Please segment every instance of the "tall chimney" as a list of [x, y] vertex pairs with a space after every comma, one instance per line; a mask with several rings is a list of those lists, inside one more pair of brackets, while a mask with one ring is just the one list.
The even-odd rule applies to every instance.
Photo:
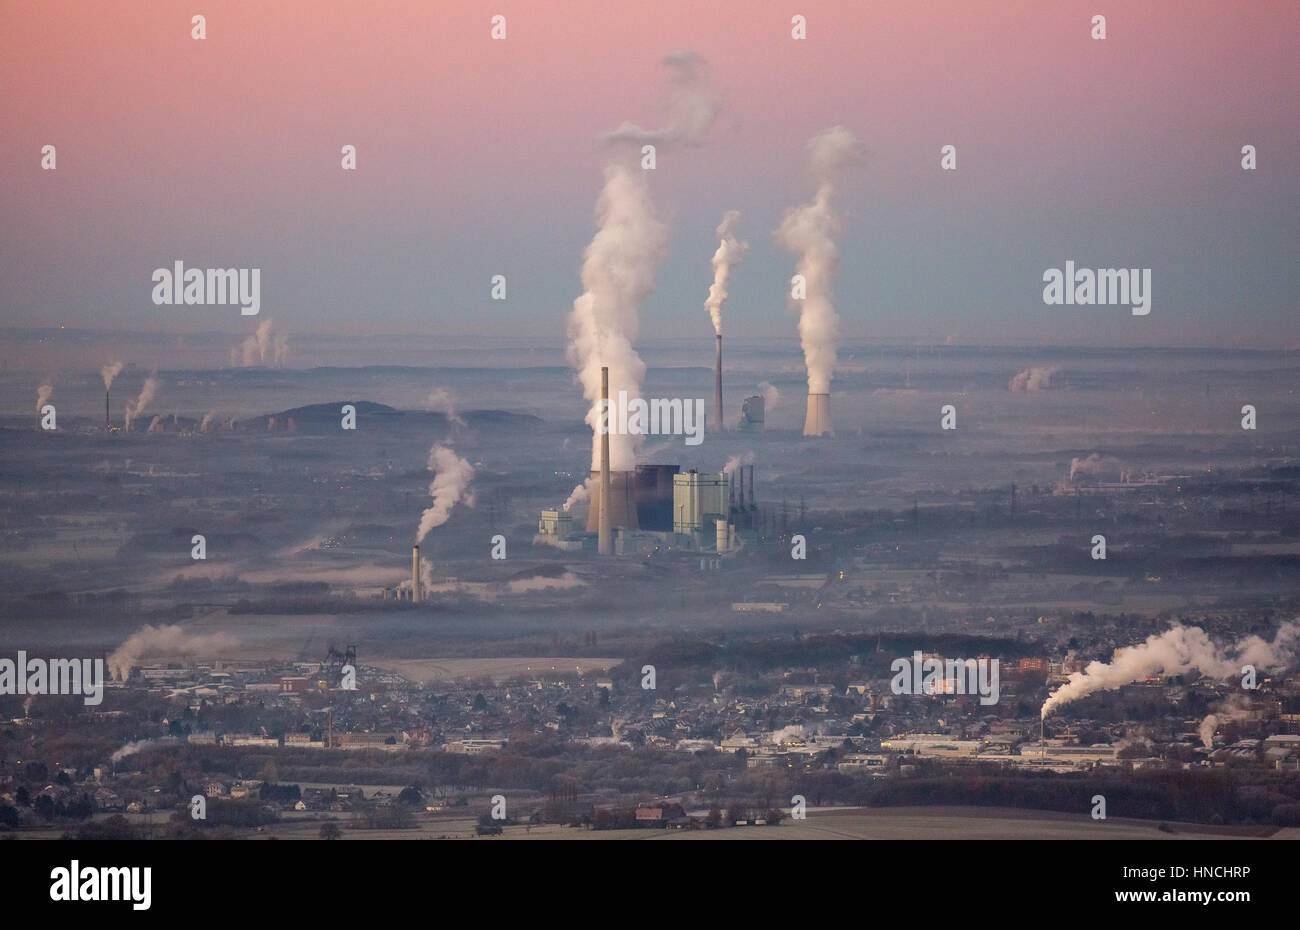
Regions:
[[816, 394], [810, 393], [807, 398], [807, 407], [803, 436], [833, 436], [833, 429], [831, 425], [829, 394]]
[[754, 466], [750, 464], [749, 472], [750, 506], [751, 510], [757, 510], [757, 505], [754, 481]]
[[598, 554], [604, 556], [613, 556], [613, 542], [611, 532], [610, 507], [611, 499], [609, 423], [609, 398], [608, 367], [602, 367], [602, 412], [598, 422], [598, 428], [603, 427], [601, 431], [600, 495], [598, 521]]
[[745, 511], [745, 472], [746, 466], [742, 464], [738, 467], [739, 487], [739, 510]]
[[421, 593], [420, 568], [419, 559], [419, 545], [414, 545], [412, 551], [412, 602], [418, 602], [422, 600]]
[[719, 332], [716, 336], [715, 363], [715, 384], [714, 425], [714, 431], [721, 432], [725, 430], [722, 394], [722, 336]]
[[111, 425], [110, 418], [110, 391], [106, 388], [105, 413], [105, 424], [107, 429]]

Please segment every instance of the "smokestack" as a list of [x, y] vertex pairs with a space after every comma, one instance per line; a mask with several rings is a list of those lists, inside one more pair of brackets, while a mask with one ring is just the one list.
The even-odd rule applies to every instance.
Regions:
[[598, 554], [602, 556], [613, 556], [613, 543], [611, 533], [610, 508], [611, 500], [609, 423], [609, 367], [602, 367], [601, 372], [602, 409], [603, 425], [601, 436], [600, 489], [601, 496], [598, 520]]
[[420, 566], [419, 557], [419, 545], [414, 545], [412, 551], [412, 602], [419, 602], [421, 598]]
[[756, 492], [755, 491], [753, 465], [749, 465], [749, 476], [750, 504], [751, 510], [756, 510], [757, 508]]
[[745, 511], [745, 471], [746, 467], [743, 464], [738, 467], [739, 487], [739, 511]]
[[722, 336], [719, 332], [716, 336], [715, 365], [715, 393], [714, 416], [714, 431], [721, 432], [725, 430], [722, 394]]
[[803, 435], [820, 437], [833, 435], [830, 412], [829, 393], [809, 393], [807, 400], [807, 406], [806, 417]]
[[110, 390], [106, 389], [105, 414], [105, 423], [107, 429], [110, 425]]

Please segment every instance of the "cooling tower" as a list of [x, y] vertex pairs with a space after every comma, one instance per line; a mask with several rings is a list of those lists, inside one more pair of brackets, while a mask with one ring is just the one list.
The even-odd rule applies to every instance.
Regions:
[[601, 432], [601, 451], [599, 493], [599, 501], [592, 501], [589, 511], [589, 532], [592, 513], [597, 516], [598, 546], [598, 554], [604, 556], [613, 555], [613, 542], [611, 534], [611, 522], [609, 506], [611, 502], [610, 446], [609, 437], [609, 398], [608, 367], [602, 367], [602, 408], [603, 428]]
[[412, 575], [411, 580], [412, 602], [418, 602], [422, 600], [421, 593], [420, 569], [419, 558], [419, 546], [415, 545], [412, 551]]
[[765, 416], [765, 398], [761, 395], [753, 395], [744, 400], [742, 406], [742, 412], [738, 427], [741, 431], [750, 432], [763, 432]]
[[722, 387], [722, 336], [719, 332], [716, 336], [715, 365], [715, 399], [713, 417], [713, 430], [719, 432], [725, 431], [725, 424], [723, 412]]
[[[602, 493], [598, 481], [596, 489], [592, 494], [588, 511], [587, 532], [601, 532], [604, 521], [602, 502], [607, 498], [611, 503], [608, 513], [608, 523], [610, 550], [609, 554], [613, 554], [613, 528], [620, 527], [626, 530], [641, 530], [638, 516], [636, 474], [631, 471], [611, 471], [609, 475], [609, 488], [608, 495]], [[597, 479], [601, 473], [594, 469], [591, 473], [592, 479]]]
[[807, 410], [803, 436], [833, 436], [830, 413], [829, 394], [809, 394], [807, 400]]

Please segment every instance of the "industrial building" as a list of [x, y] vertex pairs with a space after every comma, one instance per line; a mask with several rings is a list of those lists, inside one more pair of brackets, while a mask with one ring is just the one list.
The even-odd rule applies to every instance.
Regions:
[[686, 473], [675, 475], [673, 479], [673, 533], [694, 537], [698, 542], [707, 527], [711, 534], [715, 532], [716, 521], [729, 519], [731, 488], [730, 476], [725, 473], [701, 473], [693, 469]]
[[765, 425], [765, 398], [761, 395], [753, 395], [743, 400], [741, 416], [737, 427], [740, 432], [762, 432]]

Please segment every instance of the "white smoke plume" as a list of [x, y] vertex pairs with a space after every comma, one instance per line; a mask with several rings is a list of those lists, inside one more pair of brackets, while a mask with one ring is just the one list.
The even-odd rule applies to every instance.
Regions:
[[1282, 624], [1271, 643], [1253, 635], [1226, 650], [1211, 640], [1202, 628], [1174, 626], [1162, 633], [1150, 636], [1144, 643], [1118, 650], [1111, 664], [1093, 660], [1083, 671], [1071, 674], [1066, 683], [1050, 695], [1040, 711], [1044, 719], [1055, 709], [1097, 691], [1113, 690], [1154, 675], [1180, 675], [1195, 670], [1208, 677], [1222, 679], [1237, 675], [1244, 664], [1252, 664], [1258, 669], [1287, 667], [1295, 661], [1300, 633], [1300, 620]]
[[430, 392], [425, 401], [425, 405], [435, 412], [443, 412], [450, 424], [464, 428], [468, 425], [465, 421], [457, 415], [452, 395], [446, 389], [436, 388]]
[[592, 492], [594, 483], [593, 479], [588, 478], [585, 482], [576, 486], [563, 505], [563, 510], [568, 511], [576, 504], [589, 500]]
[[110, 389], [113, 382], [120, 373], [123, 367], [123, 363], [119, 361], [105, 364], [101, 369], [101, 375], [106, 391]]
[[273, 321], [268, 318], [260, 321], [254, 333], [246, 337], [239, 345], [231, 347], [229, 355], [231, 367], [248, 367], [270, 363], [279, 366], [287, 363], [289, 352], [289, 342], [286, 334], [273, 326]]
[[163, 419], [161, 415], [155, 415], [150, 424], [147, 431], [149, 433], [160, 433], [164, 431]]
[[199, 425], [199, 432], [204, 434], [208, 432], [215, 417], [215, 411], [208, 411], [202, 418]]
[[473, 507], [474, 495], [469, 489], [475, 471], [465, 459], [459, 457], [450, 448], [436, 443], [430, 450], [427, 467], [436, 474], [429, 487], [429, 492], [433, 499], [433, 505], [423, 511], [418, 529], [416, 543], [420, 543], [431, 530], [447, 522], [454, 505], [461, 502]]
[[778, 389], [767, 381], [759, 382], [758, 389], [764, 399], [765, 409], [765, 414], [769, 413], [780, 403], [781, 395]]
[[1034, 392], [1049, 389], [1052, 377], [1060, 371], [1059, 367], [1055, 366], [1031, 367], [1023, 370], [1011, 378], [1007, 388], [1013, 392]]
[[139, 395], [134, 403], [127, 402], [125, 414], [125, 430], [129, 432], [133, 420], [140, 415], [148, 404], [152, 403], [156, 396], [159, 388], [159, 381], [152, 372], [145, 380]]
[[1214, 714], [1209, 714], [1201, 723], [1198, 729], [1198, 734], [1204, 747], [1208, 749], [1213, 748], [1213, 737], [1218, 724], [1218, 717]]
[[40, 412], [49, 400], [53, 392], [53, 384], [48, 380], [41, 383], [38, 388], [38, 395], [36, 405], [37, 412]]
[[147, 739], [129, 742], [114, 752], [109, 759], [110, 764], [114, 764], [126, 757], [137, 753], [151, 746], [174, 744], [180, 741], [174, 737], [163, 737], [156, 739]]
[[834, 308], [832, 282], [838, 266], [839, 253], [834, 238], [839, 229], [839, 223], [831, 205], [836, 180], [841, 170], [863, 159], [863, 146], [847, 128], [836, 126], [815, 135], [808, 144], [810, 163], [817, 190], [812, 202], [787, 210], [776, 233], [778, 241], [788, 250], [798, 255], [797, 273], [805, 279], [806, 296], [797, 302], [800, 316], [798, 325], [808, 376], [809, 394], [828, 394], [838, 351], [839, 320]]
[[755, 454], [751, 451], [747, 451], [743, 453], [734, 455], [729, 458], [724, 466], [723, 472], [728, 475], [734, 475], [737, 469], [742, 465], [747, 465], [755, 463]]
[[716, 231], [720, 243], [712, 259], [714, 278], [704, 305], [710, 315], [716, 335], [722, 335], [722, 310], [728, 295], [727, 287], [731, 268], [740, 261], [748, 246], [747, 242], [736, 238], [731, 231], [731, 226], [739, 220], [740, 212], [731, 209], [724, 216]]
[[509, 580], [505, 586], [508, 594], [517, 594], [552, 589], [567, 589], [587, 586], [586, 582], [571, 572], [565, 572], [557, 577], [538, 576], [530, 578]]
[[772, 744], [779, 745], [785, 739], [805, 739], [805, 728], [801, 725], [791, 725], [772, 732], [769, 737]]
[[236, 645], [235, 638], [226, 633], [204, 634], [190, 634], [178, 625], [157, 627], [146, 625], [134, 633], [116, 650], [109, 655], [106, 660], [111, 674], [115, 680], [126, 680], [134, 668], [146, 659], [180, 658], [198, 655], [215, 656], [233, 649]]
[[1123, 466], [1118, 460], [1109, 456], [1104, 456], [1097, 453], [1092, 453], [1085, 458], [1072, 457], [1069, 473], [1069, 480], [1073, 481], [1080, 474], [1093, 476], [1119, 473], [1122, 478], [1124, 474]]
[[702, 145], [719, 111], [719, 105], [708, 81], [706, 61], [694, 51], [683, 50], [666, 55], [662, 63], [672, 70], [672, 89], [668, 103], [670, 121], [667, 127], [660, 129], [644, 129], [636, 124], [626, 121], [613, 130], [600, 133], [597, 137], [606, 144], [622, 143], [663, 145], [670, 144]]
[[[585, 421], [592, 427], [592, 468], [599, 468], [601, 439], [598, 429], [600, 416], [601, 368], [608, 366], [611, 398], [626, 390], [628, 397], [639, 397], [646, 367], [633, 346], [639, 335], [639, 310], [653, 288], [655, 272], [667, 251], [667, 227], [657, 218], [648, 184], [648, 172], [639, 167], [640, 151], [617, 154], [604, 171], [604, 184], [596, 205], [597, 232], [584, 253], [581, 274], [583, 293], [574, 302], [568, 321], [567, 359], [576, 370], [590, 408]], [[666, 129], [649, 131], [627, 122], [600, 137], [608, 144], [650, 142], [662, 147], [670, 143], [700, 144], [703, 140], [718, 110], [703, 74], [703, 62], [695, 53], [683, 52], [666, 57], [665, 62], [674, 72], [674, 93], [671, 101], [672, 121]], [[610, 469], [630, 472], [635, 466], [638, 434], [610, 435]]]

